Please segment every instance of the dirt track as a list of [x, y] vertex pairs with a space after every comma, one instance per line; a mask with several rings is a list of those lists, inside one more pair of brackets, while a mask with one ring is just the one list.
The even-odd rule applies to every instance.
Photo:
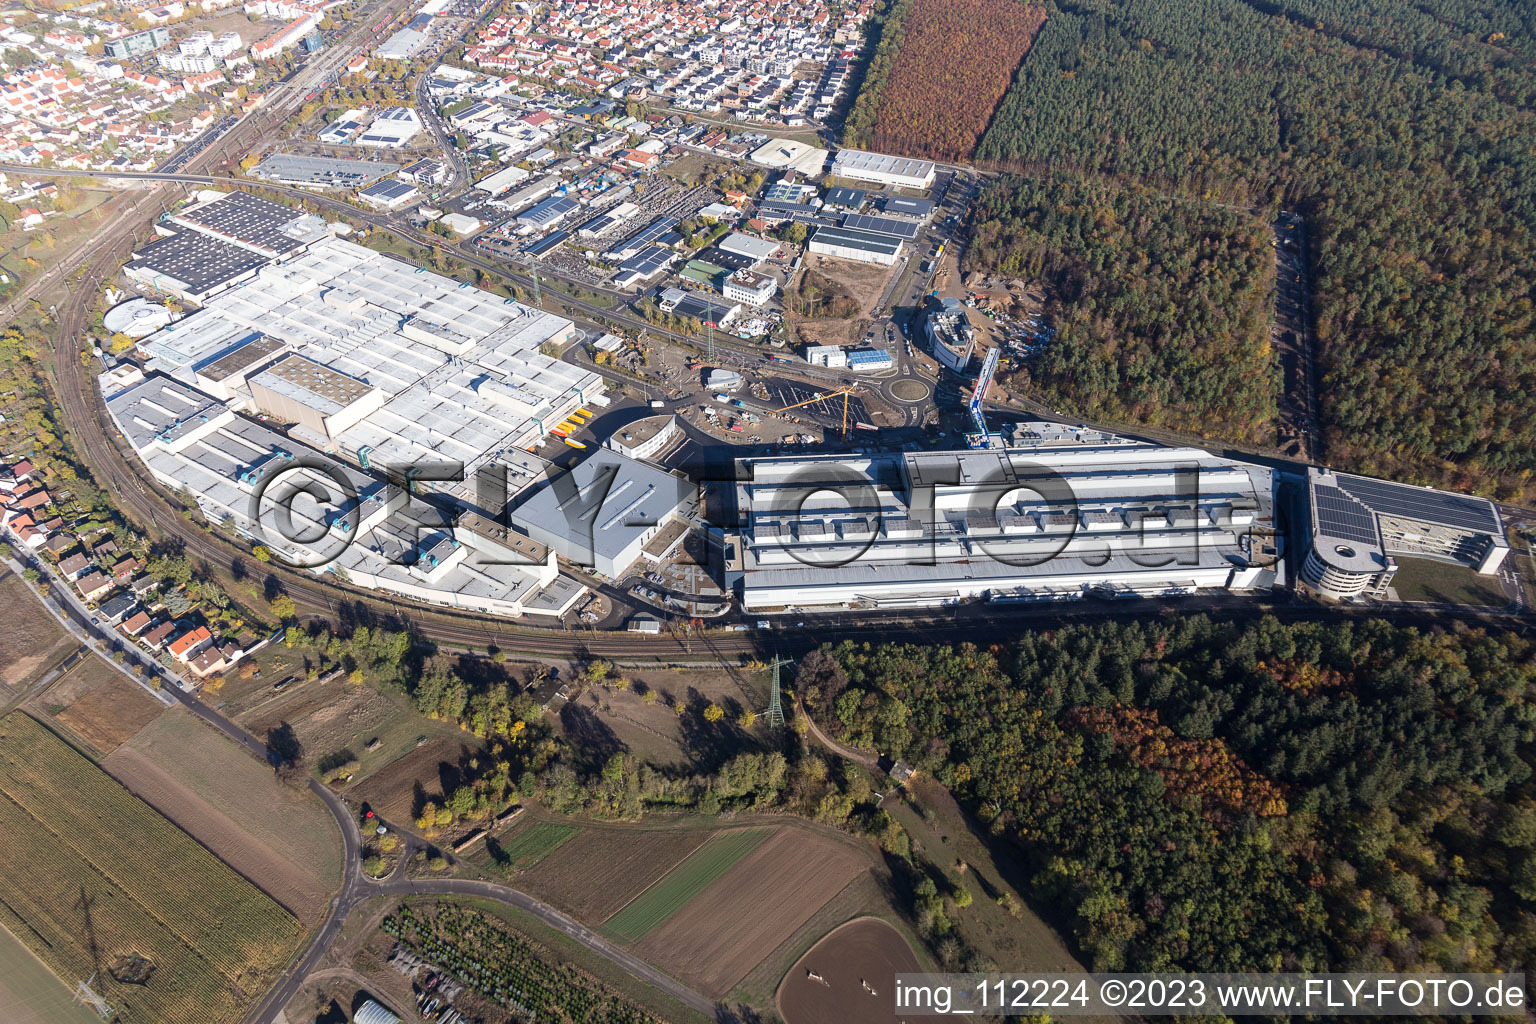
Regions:
[[[786, 1024], [843, 1024], [849, 1020], [870, 1024], [895, 1020], [893, 986], [896, 973], [915, 973], [922, 970], [908, 943], [894, 927], [876, 918], [861, 918], [837, 928], [808, 951], [790, 970], [777, 994], [778, 1009]], [[875, 990], [872, 994], [865, 986], [866, 982]]]
[[755, 849], [635, 947], [638, 954], [670, 971], [708, 996], [721, 999], [763, 958], [766, 951], [773, 950], [869, 865], [866, 858], [850, 847], [814, 836], [798, 829], [785, 828]]

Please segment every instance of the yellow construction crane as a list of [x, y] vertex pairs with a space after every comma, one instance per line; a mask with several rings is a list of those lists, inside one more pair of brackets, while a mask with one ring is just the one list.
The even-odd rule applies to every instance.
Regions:
[[836, 389], [825, 392], [817, 392], [809, 399], [779, 408], [777, 412], [783, 412], [839, 397], [843, 397], [842, 422], [842, 433], [847, 434], [849, 430], [849, 398], [857, 389], [851, 386], [842, 386]]

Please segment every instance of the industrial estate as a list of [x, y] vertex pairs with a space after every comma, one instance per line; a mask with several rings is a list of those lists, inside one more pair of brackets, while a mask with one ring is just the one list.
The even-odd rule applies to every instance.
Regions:
[[[582, 578], [620, 581], [668, 561], [691, 530], [712, 554], [702, 561], [720, 597], [756, 614], [831, 607], [875, 609], [959, 603], [1169, 596], [1213, 589], [1255, 596], [1297, 583], [1324, 599], [1387, 598], [1398, 555], [1449, 560], [1495, 576], [1509, 547], [1491, 501], [1314, 469], [1286, 470], [1090, 429], [1023, 420], [989, 426], [983, 397], [999, 358], [978, 356], [968, 307], [952, 296], [927, 304], [918, 343], [972, 396], [960, 449], [881, 452], [876, 430], [855, 454], [743, 452], [722, 480], [689, 474], [667, 460], [685, 438], [669, 414], [630, 399], [648, 421], [644, 444], [602, 437], [571, 467], [546, 457], [613, 405], [600, 364], [559, 358], [565, 352], [600, 352], [613, 335], [455, 281], [346, 240], [323, 219], [247, 193], [202, 191], [156, 225], [163, 238], [138, 249], [123, 275], [201, 307], [150, 332], [98, 379], [105, 407], [122, 436], [162, 486], [192, 495], [202, 516], [292, 564], [417, 600], [501, 616], [562, 618], [590, 593]], [[848, 369], [863, 351], [807, 345], [805, 366]], [[703, 408], [714, 417], [774, 407], [719, 392]], [[721, 252], [768, 260], [780, 245], [724, 239]], [[934, 169], [860, 160], [864, 175], [931, 174]], [[859, 229], [841, 228], [838, 246], [806, 251], [849, 260]], [[740, 388], [741, 372], [710, 368], [698, 387]], [[721, 278], [724, 302], [747, 267]], [[692, 299], [730, 314], [719, 299]]]
[[[1462, 103], [1475, 90], [1525, 119], [1536, 43], [1519, 19], [1383, 0], [1395, 13], [1260, 11], [1232, 0], [1077, 8], [1012, 0], [712, 1], [704, 5], [512, 0], [207, 0], [151, 5], [46, 0], [0, 9], [0, 303], [0, 517], [9, 626], [0, 627], [0, 842], [18, 855], [0, 890], [0, 1015], [19, 1024], [509, 1024], [526, 1020], [895, 1022], [898, 973], [1237, 971], [1517, 972], [1532, 953], [1533, 524], [1523, 406], [1530, 312], [1489, 283], [1476, 301], [1502, 334], [1440, 351], [1411, 322], [1460, 338], [1441, 293], [1476, 267], [1522, 267], [1524, 167]], [[1412, 192], [1355, 132], [1388, 112], [1290, 110], [1321, 75], [1344, 97], [1394, 96], [1404, 166], [1453, 168], [1435, 194], [1460, 211], [1441, 248], [1408, 231], [1363, 257], [1346, 229], [1384, 216], [1371, 198]], [[1291, 58], [1245, 71], [1236, 21]], [[1296, 138], [1265, 141], [1274, 113], [1247, 93], [1257, 74]], [[1179, 128], [1125, 106], [1128, 93], [1154, 95]], [[1487, 210], [1461, 176], [1511, 196]]]

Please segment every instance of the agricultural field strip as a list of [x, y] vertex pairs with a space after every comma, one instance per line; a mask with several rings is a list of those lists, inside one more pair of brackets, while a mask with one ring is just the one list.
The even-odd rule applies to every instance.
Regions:
[[[273, 817], [268, 813], [249, 809], [259, 797], [259, 790], [247, 802], [234, 797], [219, 804], [191, 791], [178, 778], [133, 748], [124, 746], [104, 761], [102, 766], [133, 793], [199, 840], [209, 851], [310, 925], [319, 915], [334, 881], [316, 873], [326, 866], [306, 857], [296, 844], [284, 844], [252, 831], [259, 819]], [[238, 819], [221, 811], [219, 807], [240, 808]], [[277, 818], [296, 828], [300, 823], [291, 818]]]
[[[579, 827], [546, 822], [534, 822], [511, 837], [509, 841], [499, 844], [504, 862], [513, 866], [531, 866], [563, 845], [580, 832]], [[500, 842], [493, 837], [490, 842]], [[519, 863], [526, 860], [526, 864]]]
[[[112, 890], [231, 980], [254, 968], [249, 947], [227, 948], [225, 941], [207, 942], [221, 934], [287, 936], [296, 941], [300, 928], [292, 916], [173, 825], [31, 719], [14, 714], [0, 724], [0, 791], [6, 798], [0, 811], [11, 822], [5, 834], [31, 837], [34, 844], [64, 848], [39, 863], [58, 872], [71, 859], [111, 884]], [[92, 826], [101, 820], [116, 823], [110, 832]], [[13, 886], [19, 865], [13, 865], [10, 880]], [[274, 953], [273, 966], [282, 953]]]
[[550, 899], [578, 919], [598, 923], [613, 915], [669, 870], [702, 845], [712, 833], [702, 830], [657, 829], [641, 830], [588, 828], [561, 849], [559, 857], [547, 858], [528, 868], [519, 884]]
[[34, 954], [26, 944], [5, 927], [0, 927], [0, 1005], [5, 1008], [7, 1024], [101, 1024], [94, 1012], [81, 1003], [44, 962]]
[[844, 844], [806, 835], [802, 830], [782, 827], [699, 893], [667, 921], [652, 930], [636, 948], [637, 954], [663, 967], [671, 967], [676, 975], [710, 997], [722, 997], [762, 960], [766, 951], [775, 949], [868, 866], [867, 858]]
[[[341, 836], [333, 818], [316, 797], [291, 789], [275, 778], [268, 766], [185, 710], [178, 708], [157, 719], [101, 764], [114, 777], [125, 764], [140, 770], [124, 773], [141, 780], [148, 770], [165, 784], [185, 793], [161, 809], [165, 816], [179, 823], [176, 811], [187, 798], [205, 804], [212, 812], [236, 812], [241, 832], [291, 865], [324, 892], [337, 885], [341, 875]], [[197, 829], [182, 828], [197, 837]], [[158, 801], [145, 801], [159, 808]]]
[[[270, 903], [265, 895], [222, 864], [204, 887], [194, 891], [185, 861], [176, 854], [190, 847], [211, 861], [211, 856], [198, 844], [74, 752], [84, 771], [54, 759], [24, 767], [0, 756], [0, 792], [85, 863], [158, 920], [179, 939], [195, 949], [198, 935], [218, 930], [232, 913], [251, 908], [242, 904]], [[73, 805], [83, 812], [100, 808], [100, 818], [121, 824], [110, 833], [113, 859], [103, 856], [103, 833], [86, 828], [87, 815], [67, 813]], [[163, 904], [166, 892], [196, 893], [196, 899], [179, 900], [183, 913], [157, 913], [150, 908]], [[219, 962], [220, 957], [209, 954], [221, 971], [233, 977], [245, 965], [236, 953]], [[274, 922], [290, 916], [272, 903]], [[89, 779], [88, 774], [98, 774], [100, 781]]]
[[604, 922], [604, 929], [624, 941], [637, 942], [665, 921], [766, 839], [773, 829], [743, 829], [714, 834], [700, 847]]

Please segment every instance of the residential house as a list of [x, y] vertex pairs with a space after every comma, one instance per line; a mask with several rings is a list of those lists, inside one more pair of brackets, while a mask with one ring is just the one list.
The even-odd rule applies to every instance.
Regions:
[[123, 593], [118, 593], [104, 600], [97, 608], [97, 616], [111, 625], [116, 625], [122, 621], [138, 607], [131, 595]]
[[172, 656], [185, 665], [213, 641], [212, 635], [206, 626], [199, 625], [185, 632], [170, 643], [168, 649]]
[[114, 585], [111, 579], [94, 567], [76, 579], [75, 584], [83, 599], [89, 602], [94, 602], [112, 590]]
[[193, 674], [200, 678], [225, 670], [239, 660], [243, 653], [239, 647], [231, 642], [221, 646], [210, 644], [188, 663], [189, 668]]
[[59, 572], [66, 580], [73, 581], [78, 580], [87, 570], [93, 567], [93, 563], [82, 553], [76, 553], [60, 560], [58, 567]]
[[160, 650], [177, 629], [176, 622], [169, 620], [163, 620], [150, 628], [144, 633], [141, 639], [145, 646], [155, 651]]

